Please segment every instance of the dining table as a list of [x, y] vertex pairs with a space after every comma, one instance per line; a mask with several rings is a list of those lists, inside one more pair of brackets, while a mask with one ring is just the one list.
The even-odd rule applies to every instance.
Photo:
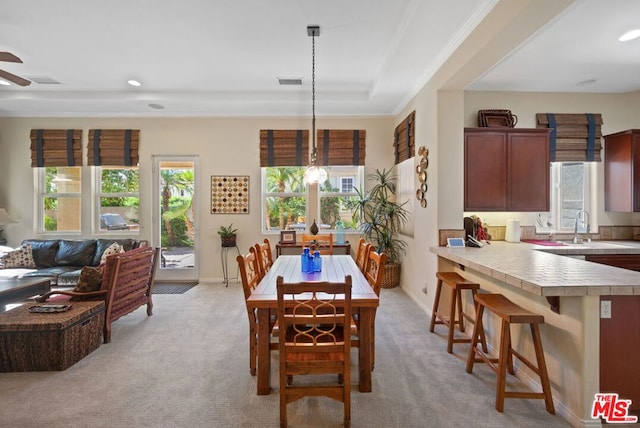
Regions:
[[275, 260], [273, 265], [253, 291], [247, 300], [247, 306], [256, 310], [258, 322], [257, 341], [257, 395], [266, 395], [270, 393], [271, 362], [270, 351], [271, 336], [270, 327], [270, 315], [276, 311], [278, 304], [276, 282], [278, 276], [282, 276], [284, 281], [288, 283], [315, 281], [344, 282], [346, 274], [352, 277], [352, 313], [357, 314], [359, 326], [358, 331], [359, 339], [358, 354], [359, 392], [371, 392], [372, 388], [371, 374], [372, 370], [372, 358], [375, 352], [372, 337], [375, 311], [379, 304], [379, 298], [364, 276], [350, 255], [322, 255], [322, 267], [320, 272], [302, 272], [301, 255], [281, 255]]

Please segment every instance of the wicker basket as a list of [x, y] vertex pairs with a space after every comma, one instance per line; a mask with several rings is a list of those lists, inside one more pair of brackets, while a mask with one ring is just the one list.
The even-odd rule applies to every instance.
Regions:
[[401, 264], [398, 262], [394, 263], [386, 263], [385, 268], [384, 275], [381, 284], [381, 288], [394, 288], [400, 285]]
[[236, 247], [236, 235], [232, 235], [234, 236], [221, 236], [221, 241], [222, 247]]

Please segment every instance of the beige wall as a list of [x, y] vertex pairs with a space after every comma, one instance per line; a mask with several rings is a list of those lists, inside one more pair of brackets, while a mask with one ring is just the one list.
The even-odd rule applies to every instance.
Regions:
[[[141, 180], [140, 209], [140, 238], [151, 240], [152, 186], [152, 155], [199, 155], [198, 183], [199, 187], [197, 221], [200, 237], [200, 276], [203, 280], [222, 278], [219, 237], [216, 232], [219, 226], [232, 223], [239, 228], [238, 245], [241, 251], [248, 250], [249, 246], [263, 238], [261, 230], [261, 217], [259, 149], [259, 129], [309, 129], [310, 121], [304, 118], [174, 118], [164, 119], [102, 118], [0, 118], [0, 205], [21, 222], [5, 227], [9, 245], [17, 246], [23, 239], [36, 237], [34, 231], [34, 176], [31, 168], [29, 131], [37, 128], [60, 129], [83, 129], [83, 150], [85, 159], [88, 130], [94, 128], [125, 128], [140, 129], [140, 174]], [[393, 121], [391, 117], [368, 118], [318, 118], [317, 128], [362, 129], [367, 130], [365, 175], [374, 168], [387, 168], [393, 165]], [[210, 175], [250, 175], [250, 213], [246, 215], [210, 214]], [[83, 221], [85, 225], [91, 224], [89, 197], [83, 199]], [[83, 190], [90, 193], [90, 168], [86, 166], [83, 170]], [[280, 235], [264, 235], [274, 243], [278, 241]], [[357, 242], [357, 236], [352, 236], [349, 241]], [[71, 238], [81, 237], [65, 235]]]

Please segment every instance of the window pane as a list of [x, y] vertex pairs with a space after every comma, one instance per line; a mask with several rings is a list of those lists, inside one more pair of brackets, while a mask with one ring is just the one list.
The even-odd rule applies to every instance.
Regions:
[[576, 211], [584, 209], [584, 168], [583, 163], [563, 163], [561, 167], [561, 175], [560, 179], [561, 187], [561, 220], [562, 228], [571, 228], [574, 226]]
[[70, 197], [63, 196], [59, 197], [44, 197], [44, 204], [43, 230], [48, 232], [63, 231], [80, 231], [81, 227], [81, 219], [80, 215], [81, 209], [81, 201], [80, 197]]
[[100, 191], [98, 195], [99, 205], [99, 226], [98, 230], [102, 232], [130, 230], [139, 230], [139, 172], [138, 168], [110, 168], [104, 167], [98, 169], [100, 182], [99, 187]]
[[46, 167], [43, 175], [40, 171], [38, 184], [40, 189], [41, 201], [40, 207], [42, 211], [38, 217], [40, 222], [40, 230], [46, 232], [64, 231], [69, 232], [79, 232], [81, 228], [81, 167]]
[[267, 216], [266, 230], [302, 230], [306, 229], [305, 219], [306, 205], [306, 197], [286, 197], [269, 196], [265, 198], [265, 204]]
[[326, 196], [321, 198], [321, 216], [320, 214], [321, 222], [320, 228], [335, 229], [338, 220], [342, 221], [345, 229], [356, 229], [357, 227], [352, 218], [353, 217], [352, 212], [348, 207], [348, 201], [357, 199], [355, 196]]

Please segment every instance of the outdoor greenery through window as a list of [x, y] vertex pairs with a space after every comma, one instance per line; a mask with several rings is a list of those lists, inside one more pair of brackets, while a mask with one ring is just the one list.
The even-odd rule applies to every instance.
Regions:
[[118, 167], [96, 167], [97, 187], [96, 196], [99, 208], [98, 230], [102, 232], [139, 230], [139, 169], [135, 167], [128, 168]]
[[38, 232], [81, 232], [81, 190], [82, 184], [80, 167], [47, 167], [45, 168], [37, 168], [39, 190], [38, 217]]
[[[306, 187], [303, 183], [303, 179], [305, 167], [268, 167], [262, 168], [263, 186], [263, 218], [265, 218], [264, 231], [294, 230], [303, 231], [307, 230], [314, 219], [319, 219], [317, 223], [320, 230], [334, 230], [338, 219], [343, 222], [345, 229], [356, 228], [352, 219], [352, 211], [348, 206], [348, 201], [357, 196], [355, 189], [360, 188], [362, 181], [363, 167], [359, 166], [327, 167], [328, 179], [319, 185], [319, 194], [308, 192]], [[308, 201], [319, 199], [319, 213], [309, 212]], [[307, 223], [307, 212], [311, 221]]]

